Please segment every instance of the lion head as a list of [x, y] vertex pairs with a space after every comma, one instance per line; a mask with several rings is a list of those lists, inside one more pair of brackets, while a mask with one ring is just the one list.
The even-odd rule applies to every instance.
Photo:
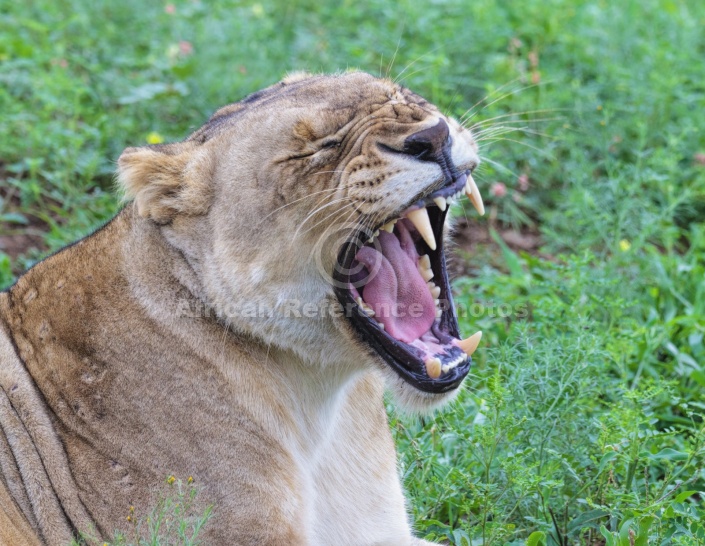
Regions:
[[266, 347], [292, 352], [309, 365], [344, 370], [378, 369], [384, 372], [393, 391], [407, 407], [427, 408], [449, 399], [468, 373], [479, 335], [462, 342], [447, 275], [444, 248], [445, 223], [449, 204], [465, 193], [482, 213], [482, 200], [471, 175], [479, 162], [476, 144], [470, 132], [421, 97], [391, 81], [356, 72], [336, 75], [297, 74], [221, 109], [183, 142], [126, 149], [119, 160], [120, 181], [140, 215], [159, 225], [167, 242], [177, 248], [189, 265], [181, 282], [229, 328]]

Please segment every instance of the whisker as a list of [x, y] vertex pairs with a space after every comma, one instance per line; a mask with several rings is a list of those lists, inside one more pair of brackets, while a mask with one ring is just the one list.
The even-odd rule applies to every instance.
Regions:
[[[317, 239], [316, 242], [312, 248], [312, 251], [319, 247], [319, 243], [321, 240], [326, 238], [330, 230], [336, 227], [341, 224], [331, 223], [325, 228], [321, 234]], [[340, 213], [347, 207], [352, 207], [353, 210], [350, 211], [342, 222], [343, 225], [347, 223], [354, 214], [356, 213], [357, 209], [354, 202], [351, 202], [340, 210], [335, 213]], [[327, 218], [322, 221], [325, 221], [328, 217]]]
[[488, 127], [478, 132], [471, 134], [475, 141], [479, 141], [485, 139], [489, 136], [515, 132], [540, 136], [552, 139], [558, 138], [555, 135], [540, 131], [530, 127], [526, 127], [507, 125], [500, 125], [495, 127]]
[[[343, 221], [343, 224], [347, 223], [355, 214], [360, 212], [359, 208], [356, 202], [353, 202], [350, 204], [352, 209]], [[370, 224], [369, 220], [363, 217], [355, 222], [355, 230], [360, 229], [369, 230], [368, 224]]]
[[343, 170], [334, 170], [322, 171], [318, 171], [312, 174], [311, 176], [315, 176], [320, 174], [335, 173], [343, 173], [345, 172], [344, 168]]
[[339, 190], [341, 188], [336, 187], [332, 188], [328, 188], [308, 194], [291, 202], [287, 203], [283, 206], [279, 207], [270, 213], [261, 220], [260, 223], [264, 221], [272, 215], [281, 210], [296, 203], [301, 201], [315, 196], [319, 194], [329, 192], [329, 193], [334, 192]]
[[307, 229], [304, 233], [308, 233], [314, 229], [319, 225], [337, 214], [339, 214], [346, 209], [352, 206], [355, 203], [351, 201], [351, 202], [346, 204], [337, 210], [330, 213], [322, 219], [317, 222]]
[[[503, 141], [513, 142], [514, 143], [525, 146], [535, 151], [541, 155], [552, 160], [555, 159], [555, 156], [549, 153], [544, 150], [524, 142], [515, 139], [511, 139], [502, 137], [503, 138], [497, 138], [490, 140], [490, 142]], [[481, 148], [485, 145], [477, 147]]]
[[[503, 95], [484, 105], [480, 111], [485, 109], [502, 100], [506, 98], [527, 90], [549, 83], [550, 82], [538, 82], [540, 83], [530, 85], [514, 90]], [[470, 111], [468, 111], [460, 118], [462, 123], [467, 118]]]
[[459, 92], [456, 90], [454, 93], [449, 105], [445, 110], [445, 115], [450, 118], [450, 113], [455, 102], [455, 100], [458, 96]]
[[415, 70], [406, 75], [403, 79], [405, 79], [405, 80], [410, 78], [414, 75], [423, 71], [424, 69], [423, 67]]
[[387, 67], [385, 75], [388, 78], [390, 74], [397, 56], [398, 52], [400, 48], [400, 44], [403, 36], [404, 22], [402, 25], [402, 29], [399, 36], [395, 50], [390, 62]]
[[335, 199], [321, 206], [316, 208], [311, 212], [309, 213], [296, 230], [292, 238], [292, 241], [296, 239], [301, 229], [303, 228], [307, 221], [313, 217], [327, 207], [352, 199], [346, 196], [341, 198]]
[[529, 129], [530, 128], [521, 128], [506, 128], [501, 130], [497, 130], [495, 133], [490, 132], [490, 131], [486, 134], [481, 135], [475, 139], [478, 142], [491, 139], [492, 137], [504, 134], [508, 134], [514, 132], [519, 132], [523, 134], [539, 136], [539, 137], [546, 138], [550, 140], [558, 140], [557, 136], [542, 132]]
[[502, 85], [493, 91], [487, 94], [477, 102], [464, 112], [460, 119], [464, 117], [478, 106], [483, 102], [499, 92], [506, 87], [515, 83], [520, 80], [523, 76], [518, 76], [518, 77]]
[[[540, 109], [523, 111], [506, 113], [482, 120], [476, 124], [470, 126], [470, 128], [474, 127], [479, 124], [486, 123], [493, 120], [500, 119], [508, 117], [520, 116], [522, 115], [551, 113], [559, 111], [570, 111], [570, 108], [551, 108], [547, 109]], [[530, 121], [528, 120], [520, 120], [523, 121]]]
[[540, 122], [553, 121], [558, 121], [566, 119], [564, 118], [541, 118], [543, 119], [520, 121], [522, 120], [510, 121], [504, 121], [484, 127], [479, 130], [472, 130], [473, 137], [478, 134], [482, 134], [482, 132], [499, 128], [511, 128], [515, 127], [520, 124], [531, 124]]
[[418, 57], [408, 64], [393, 80], [394, 83], [397, 83], [401, 81], [401, 76], [413, 65], [421, 60], [425, 57], [438, 50], [441, 46], [440, 45]]
[[509, 168], [502, 164], [496, 161], [483, 156], [482, 158], [482, 162], [484, 163], [488, 163], [499, 169], [509, 173], [513, 175], [517, 179], [519, 175]]

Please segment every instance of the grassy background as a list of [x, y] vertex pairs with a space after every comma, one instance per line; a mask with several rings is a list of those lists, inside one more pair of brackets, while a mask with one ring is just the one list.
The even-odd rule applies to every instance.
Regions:
[[[456, 281], [458, 301], [471, 309], [460, 325], [466, 333], [482, 329], [485, 335], [473, 372], [456, 404], [433, 419], [417, 420], [391, 415], [419, 534], [457, 544], [597, 545], [705, 544], [704, 470], [705, 344], [705, 2], [658, 0], [392, 1], [323, 3], [306, 0], [263, 2], [33, 0], [29, 2], [0, 2], [0, 287], [38, 258], [90, 231], [117, 211], [111, 183], [116, 159], [124, 146], [179, 139], [203, 122], [214, 109], [273, 82], [291, 70], [332, 71], [353, 67], [396, 77], [452, 115], [461, 116], [476, 103], [467, 124], [476, 125], [485, 160], [477, 179], [488, 202], [489, 215], [474, 227], [490, 235], [487, 244], [459, 248], [457, 260], [467, 274]], [[527, 254], [500, 237], [509, 230], [540, 237], [541, 249]]]

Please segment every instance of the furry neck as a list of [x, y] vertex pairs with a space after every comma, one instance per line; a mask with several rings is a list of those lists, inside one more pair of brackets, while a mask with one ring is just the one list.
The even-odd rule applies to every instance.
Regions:
[[[253, 404], [249, 407], [260, 407], [261, 414], [254, 417], [261, 423], [277, 428], [277, 407], [286, 407], [294, 416], [294, 427], [287, 427], [292, 449], [308, 456], [314, 455], [316, 447], [322, 445], [335, 426], [336, 417], [349, 389], [365, 371], [360, 365], [360, 352], [335, 346], [335, 339], [341, 336], [334, 326], [320, 317], [250, 317], [220, 317], [203, 302], [208, 300], [201, 278], [206, 265], [196, 257], [195, 245], [181, 245], [177, 248], [169, 231], [126, 211], [122, 213], [131, 216], [131, 231], [124, 248], [133, 267], [130, 283], [138, 299], [149, 303], [147, 311], [155, 320], [167, 324], [171, 332], [183, 332], [183, 339], [200, 339], [205, 346], [211, 338], [217, 343], [218, 351], [210, 350], [207, 356], [238, 389], [238, 396], [242, 396], [243, 383], [255, 382], [276, 397], [276, 404]], [[163, 273], [165, 269], [171, 274], [165, 277]]]

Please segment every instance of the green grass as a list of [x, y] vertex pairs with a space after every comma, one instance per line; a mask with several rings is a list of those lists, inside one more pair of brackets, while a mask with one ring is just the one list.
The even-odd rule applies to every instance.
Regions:
[[[705, 62], [705, 4], [696, 0], [591, 1], [527, 0], [522, 2], [377, 0], [336, 4], [306, 1], [260, 3], [180, 1], [171, 15], [162, 2], [39, 0], [32, 2], [0, 1], [0, 188], [0, 229], [13, 234], [37, 230], [44, 250], [53, 250], [86, 233], [116, 212], [111, 176], [120, 150], [156, 137], [179, 140], [218, 107], [273, 82], [292, 70], [331, 71], [353, 67], [402, 78], [405, 84], [457, 117], [479, 102], [468, 124], [476, 124], [485, 160], [477, 178], [488, 202], [488, 226], [536, 230], [544, 241], [540, 255], [518, 254], [496, 242], [467, 257], [472, 276], [456, 280], [458, 301], [474, 312], [462, 319], [463, 332], [484, 331], [473, 374], [456, 404], [438, 416], [421, 420], [391, 415], [406, 485], [420, 534], [458, 544], [634, 545], [705, 543], [704, 462], [705, 360]], [[41, 255], [30, 250], [12, 261], [0, 251], [0, 286]], [[529, 315], [490, 316], [501, 305]], [[506, 196], [490, 195], [497, 183], [505, 184]]]
[[82, 533], [79, 540], [74, 539], [69, 546], [84, 546], [88, 544], [101, 544], [105, 546], [196, 546], [200, 544], [199, 535], [202, 529], [212, 517], [212, 506], [203, 507], [197, 502], [198, 488], [190, 477], [183, 481], [173, 476], [168, 476], [161, 491], [155, 492], [154, 507], [146, 514], [141, 514], [131, 505], [125, 517], [125, 525], [122, 530], [116, 531], [111, 541], [107, 543], [99, 539], [90, 531]]

